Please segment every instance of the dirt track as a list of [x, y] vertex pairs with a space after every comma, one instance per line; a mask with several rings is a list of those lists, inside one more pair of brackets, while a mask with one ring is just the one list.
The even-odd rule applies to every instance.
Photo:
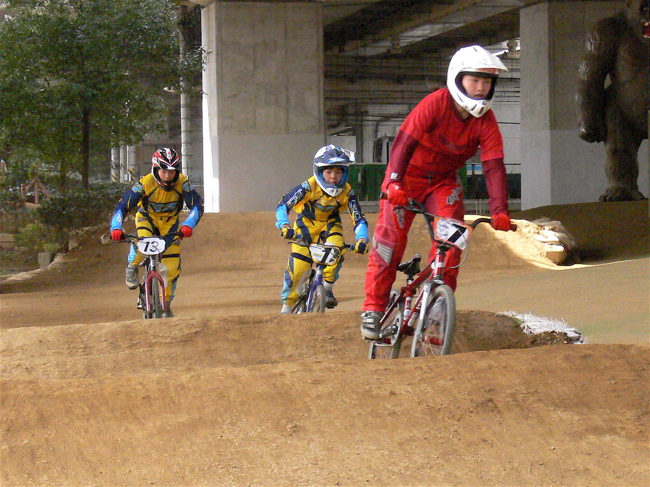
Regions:
[[[489, 229], [475, 234], [471, 256], [462, 267], [459, 288], [459, 327], [453, 355], [441, 358], [369, 361], [357, 328], [365, 257], [350, 254], [336, 292], [342, 304], [335, 311], [316, 316], [279, 316], [278, 294], [287, 250], [272, 225], [272, 214], [208, 215], [184, 246], [183, 273], [174, 305], [176, 319], [139, 321], [133, 294], [122, 285], [125, 246], [99, 246], [95, 238], [84, 240], [63, 265], [26, 279], [1, 282], [2, 437], [0, 485], [6, 486], [68, 486], [377, 485], [408, 486], [423, 485], [499, 486], [598, 485], [645, 486], [650, 482], [648, 438], [648, 229], [646, 204], [581, 205], [546, 209], [549, 217], [560, 218], [574, 235], [585, 256], [596, 256], [573, 269], [555, 270], [522, 241], [506, 242]], [[554, 340], [525, 335], [512, 320], [495, 316], [482, 302], [523, 312], [534, 310], [579, 327], [591, 345], [546, 345]], [[592, 312], [601, 304], [584, 300], [587, 291], [607, 298], [609, 309], [620, 303], [615, 323], [581, 326], [600, 318]], [[634, 220], [623, 243], [605, 231]], [[409, 251], [422, 247], [424, 234], [415, 229]], [[623, 272], [631, 288], [612, 287], [611, 280]], [[554, 291], [562, 293], [563, 308], [547, 304]], [[610, 273], [610, 281], [595, 279], [600, 272]]]

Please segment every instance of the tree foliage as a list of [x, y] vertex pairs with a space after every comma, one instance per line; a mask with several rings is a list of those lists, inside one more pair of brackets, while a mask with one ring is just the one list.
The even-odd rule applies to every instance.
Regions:
[[6, 0], [12, 16], [0, 24], [0, 146], [14, 148], [31, 148], [38, 152], [42, 161], [56, 164], [60, 169], [61, 188], [65, 189], [66, 174], [74, 170], [81, 174], [84, 186], [88, 186], [90, 160], [98, 156], [107, 161], [110, 147], [137, 143], [148, 133], [159, 129], [166, 116], [165, 88], [179, 88], [184, 77], [201, 66], [196, 50], [185, 60], [180, 59], [176, 9], [174, 0]]
[[104, 222], [110, 217], [117, 201], [122, 197], [129, 185], [119, 183], [96, 183], [90, 185], [87, 189], [79, 188], [62, 193], [55, 193], [44, 201], [35, 211], [39, 221], [50, 228], [54, 229], [60, 237], [62, 244], [66, 245], [70, 234], [85, 227], [93, 226], [100, 222]]

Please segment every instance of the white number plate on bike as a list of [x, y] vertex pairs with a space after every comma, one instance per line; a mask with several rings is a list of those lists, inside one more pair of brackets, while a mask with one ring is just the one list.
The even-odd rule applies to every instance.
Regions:
[[166, 245], [164, 239], [156, 237], [145, 237], [138, 241], [137, 245], [139, 252], [145, 255], [156, 255], [162, 253], [165, 249]]
[[467, 247], [470, 234], [470, 228], [461, 222], [457, 222], [450, 220], [441, 218], [436, 221], [435, 229], [436, 237], [440, 240], [446, 241], [463, 250]]
[[327, 245], [311, 244], [309, 248], [310, 248], [311, 255], [314, 262], [318, 264], [330, 265], [334, 264], [337, 260], [340, 254], [340, 250], [336, 247], [328, 246]]

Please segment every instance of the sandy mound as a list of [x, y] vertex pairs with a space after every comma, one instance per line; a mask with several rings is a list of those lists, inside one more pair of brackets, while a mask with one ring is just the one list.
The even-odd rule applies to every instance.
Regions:
[[[595, 286], [610, 308], [627, 301], [611, 283], [623, 258], [648, 266], [648, 203], [547, 207], [529, 218], [544, 216], [561, 220], [577, 240], [583, 269], [556, 271], [522, 233], [499, 234], [488, 228], [478, 229], [463, 267], [457, 331], [452, 354], [448, 357], [370, 361], [357, 329], [366, 256], [349, 255], [337, 291], [341, 303], [336, 311], [320, 315], [278, 316], [280, 281], [288, 250], [273, 226], [273, 213], [207, 215], [193, 238], [184, 242], [183, 273], [174, 305], [176, 319], [139, 321], [134, 295], [123, 286], [125, 245], [100, 246], [95, 237], [82, 241], [62, 265], [21, 280], [0, 282], [2, 313], [0, 340], [2, 391], [0, 484], [4, 486], [286, 486], [421, 486], [648, 485], [649, 347], [626, 344], [565, 345], [562, 334], [526, 335], [516, 320], [472, 305], [504, 295], [513, 307], [519, 305], [516, 288], [530, 288], [545, 301], [558, 292], [558, 275], [574, 289]], [[596, 305], [567, 292], [561, 298], [577, 313], [591, 317]], [[415, 226], [407, 251], [426, 254], [429, 246], [424, 228]], [[633, 320], [634, 305], [625, 305], [609, 327], [619, 331]], [[524, 306], [530, 306], [530, 295], [522, 295]]]

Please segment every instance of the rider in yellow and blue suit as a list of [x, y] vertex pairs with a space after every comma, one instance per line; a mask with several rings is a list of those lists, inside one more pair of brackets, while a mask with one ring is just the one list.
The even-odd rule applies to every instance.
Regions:
[[[315, 155], [313, 165], [315, 175], [283, 196], [276, 209], [276, 225], [287, 239], [299, 239], [306, 243], [318, 242], [321, 237], [325, 242], [341, 248], [344, 244], [344, 239], [340, 213], [347, 209], [353, 219], [356, 242], [354, 251], [362, 254], [367, 252], [368, 232], [367, 222], [352, 188], [347, 182], [350, 159], [344, 150], [334, 145], [323, 146]], [[284, 284], [282, 292], [282, 313], [291, 313], [291, 309], [297, 298], [296, 287], [305, 273], [310, 271], [312, 263], [309, 248], [295, 243], [291, 245], [291, 251], [284, 277]], [[333, 309], [338, 303], [332, 290], [343, 262], [343, 255], [336, 263], [325, 268], [323, 274], [324, 285], [326, 293], [326, 306]], [[290, 223], [288, 213], [292, 208], [298, 215], [292, 227]]]
[[[165, 288], [165, 296], [167, 317], [173, 316], [169, 306], [173, 298], [176, 285], [180, 272], [180, 240], [174, 236], [179, 231], [183, 238], [192, 236], [193, 230], [203, 214], [203, 201], [186, 176], [180, 173], [181, 164], [180, 159], [175, 150], [166, 148], [155, 151], [152, 158], [152, 172], [144, 176], [130, 189], [126, 192], [116, 207], [111, 223], [111, 238], [118, 241], [124, 238], [122, 227], [124, 218], [130, 210], [138, 206], [136, 217], [136, 232], [138, 237], [154, 236], [165, 237], [167, 246], [161, 260], [168, 269], [168, 284]], [[136, 289], [139, 285], [137, 276], [138, 266], [145, 257], [138, 252], [136, 246], [132, 245], [126, 269], [126, 283], [129, 289]], [[179, 216], [185, 204], [191, 210], [179, 230]]]

